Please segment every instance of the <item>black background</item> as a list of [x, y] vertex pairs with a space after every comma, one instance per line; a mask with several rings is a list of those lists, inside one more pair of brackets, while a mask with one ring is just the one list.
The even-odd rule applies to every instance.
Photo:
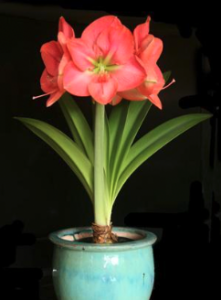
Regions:
[[[89, 226], [93, 220], [93, 209], [85, 192], [76, 178], [59, 157], [46, 145], [15, 120], [14, 116], [32, 117], [46, 121], [69, 133], [57, 104], [49, 108], [45, 108], [45, 99], [31, 100], [32, 96], [40, 94], [39, 80], [43, 67], [39, 51], [42, 44], [56, 38], [58, 17], [62, 14], [73, 27], [78, 36], [93, 19], [106, 14], [115, 14], [128, 26], [132, 29], [138, 24], [144, 22], [147, 15], [152, 17], [151, 32], [162, 39], [164, 43], [164, 51], [158, 63], [163, 71], [171, 70], [176, 83], [160, 94], [163, 104], [163, 111], [153, 107], [141, 130], [140, 135], [164, 121], [176, 116], [192, 112], [212, 112], [214, 117], [202, 125], [192, 129], [157, 153], [133, 175], [123, 189], [114, 207], [113, 216], [114, 225], [143, 227], [155, 232], [158, 236], [158, 241], [154, 246], [156, 278], [152, 299], [191, 299], [220, 299], [220, 245], [221, 159], [220, 76], [220, 51], [219, 42], [220, 36], [219, 11], [212, 3], [196, 8], [186, 3], [179, 3], [166, 9], [158, 3], [145, 4], [137, 2], [120, 8], [116, 3], [99, 3], [95, 1], [52, 1], [5, 1], [0, 4], [0, 97], [0, 280], [0, 299], [54, 299], [51, 277], [52, 246], [47, 237], [51, 231], [68, 227]], [[91, 105], [88, 99], [78, 99], [81, 107], [90, 121], [91, 115]]]

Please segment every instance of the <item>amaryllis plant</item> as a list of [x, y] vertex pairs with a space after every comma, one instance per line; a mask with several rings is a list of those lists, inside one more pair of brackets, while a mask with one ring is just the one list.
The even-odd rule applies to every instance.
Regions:
[[[41, 54], [45, 67], [40, 80], [41, 87], [45, 94], [36, 97], [49, 96], [46, 103], [48, 107], [59, 101], [60, 106], [69, 127], [72, 137], [68, 136], [53, 126], [41, 121], [27, 118], [18, 118], [22, 123], [54, 149], [64, 160], [80, 180], [93, 204], [94, 208], [94, 241], [100, 243], [108, 243], [116, 241], [117, 237], [111, 232], [111, 216], [114, 203], [123, 185], [136, 169], [151, 156], [176, 137], [200, 122], [211, 116], [207, 114], [190, 114], [173, 119], [162, 124], [135, 141], [136, 136], [152, 104], [162, 110], [162, 104], [158, 96], [160, 91], [164, 89], [169, 76], [168, 72], [163, 75], [157, 63], [163, 49], [162, 41], [149, 33], [150, 17], [147, 18], [146, 22], [137, 26], [132, 33], [116, 16], [104, 16], [91, 23], [83, 32], [80, 38], [75, 36], [74, 29], [61, 17], [59, 21], [57, 40], [46, 43], [41, 47]], [[85, 117], [72, 96], [86, 97], [91, 95], [91, 104], [95, 105], [94, 128], [90, 127]], [[105, 110], [105, 105], [112, 105], [111, 112], [108, 116]], [[82, 97], [81, 101], [89, 101]]]

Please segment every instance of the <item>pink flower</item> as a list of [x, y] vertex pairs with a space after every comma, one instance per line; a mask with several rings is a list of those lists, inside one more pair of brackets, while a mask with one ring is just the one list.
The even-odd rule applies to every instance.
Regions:
[[67, 43], [70, 39], [74, 39], [75, 35], [73, 30], [71, 26], [67, 23], [63, 17], [60, 17], [59, 24], [58, 41], [53, 41], [43, 44], [41, 48], [41, 53], [42, 59], [45, 65], [45, 69], [42, 74], [40, 81], [41, 85], [41, 89], [45, 92], [45, 94], [32, 98], [36, 99], [43, 96], [50, 95], [46, 103], [47, 108], [48, 107], [55, 103], [62, 96], [65, 91], [63, 84], [63, 75], [64, 69], [67, 64], [70, 60], [70, 56], [67, 49]]
[[[148, 17], [146, 22], [137, 26], [134, 31], [135, 49], [137, 58], [144, 67], [146, 72], [146, 76], [142, 84], [135, 89], [124, 91], [118, 94], [122, 97], [128, 100], [141, 100], [148, 99], [156, 106], [162, 110], [162, 104], [158, 96], [159, 92], [164, 89], [165, 81], [161, 71], [157, 64], [157, 62], [162, 52], [163, 48], [163, 44], [161, 40], [149, 34], [150, 17]], [[170, 82], [173, 83], [174, 81]]]
[[137, 59], [134, 54], [134, 42], [132, 33], [126, 27], [122, 25], [118, 18], [113, 16], [106, 16], [96, 20], [85, 29], [80, 39], [71, 40], [67, 43], [67, 47], [70, 53], [72, 59], [65, 68], [64, 73], [64, 89], [73, 94], [79, 96], [92, 96], [94, 100], [102, 104], [110, 103], [117, 93], [137, 87], [142, 83], [146, 75], [144, 68]]

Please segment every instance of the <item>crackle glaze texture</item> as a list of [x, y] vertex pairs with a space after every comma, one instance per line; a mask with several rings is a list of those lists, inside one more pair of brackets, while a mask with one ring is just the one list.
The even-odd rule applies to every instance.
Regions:
[[53, 233], [49, 236], [51, 240], [55, 245], [53, 263], [53, 278], [56, 295], [59, 300], [149, 300], [152, 291], [154, 280], [154, 265], [152, 245], [156, 240], [156, 236], [149, 232], [136, 229], [115, 227], [114, 232], [119, 235], [135, 237], [136, 240], [119, 244], [107, 245], [100, 245], [89, 243], [83, 243], [72, 238], [82, 232], [91, 235], [91, 228], [73, 228]]

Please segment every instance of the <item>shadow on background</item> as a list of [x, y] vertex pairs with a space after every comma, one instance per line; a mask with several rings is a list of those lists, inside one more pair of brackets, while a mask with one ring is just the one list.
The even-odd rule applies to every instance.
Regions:
[[31, 245], [35, 244], [35, 235], [28, 233], [23, 233], [24, 224], [21, 221], [17, 220], [10, 225], [6, 225], [0, 229], [0, 238], [1, 242], [0, 253], [0, 290], [1, 292], [0, 299], [5, 300], [13, 299], [14, 300], [20, 299], [23, 300], [39, 300], [39, 281], [42, 277], [42, 273], [41, 269], [35, 268], [14, 268], [10, 266], [16, 262], [16, 250], [18, 246]]

